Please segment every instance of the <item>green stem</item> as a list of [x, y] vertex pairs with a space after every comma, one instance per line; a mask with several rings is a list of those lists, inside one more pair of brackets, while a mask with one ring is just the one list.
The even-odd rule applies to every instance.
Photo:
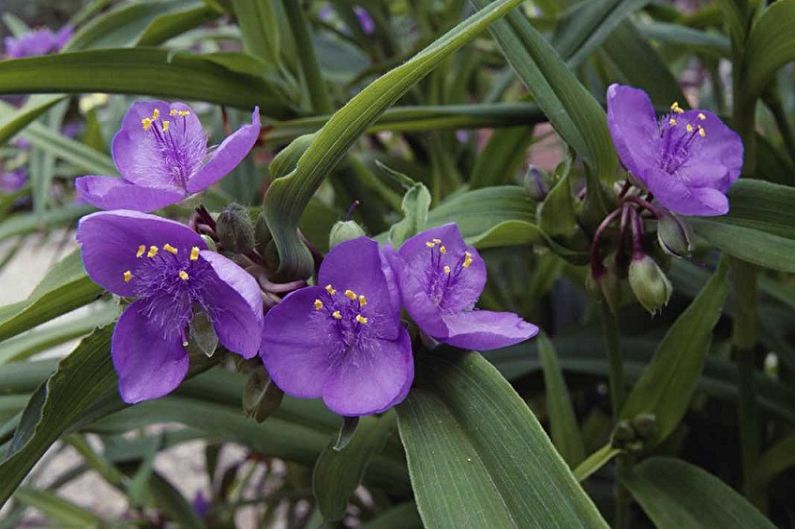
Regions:
[[615, 315], [610, 308], [607, 302], [603, 300], [600, 305], [601, 309], [601, 314], [609, 365], [609, 388], [613, 418], [617, 423], [625, 397], [625, 383], [623, 361], [620, 350], [618, 322]]
[[305, 16], [301, 7], [301, 3], [295, 0], [283, 0], [284, 7], [296, 46], [300, 66], [303, 74], [312, 108], [315, 113], [331, 113], [333, 109], [328, 90], [324, 81], [314, 50]]

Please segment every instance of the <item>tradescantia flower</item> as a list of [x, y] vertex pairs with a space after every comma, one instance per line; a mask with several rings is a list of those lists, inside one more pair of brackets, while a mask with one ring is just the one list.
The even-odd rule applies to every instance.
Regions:
[[5, 49], [5, 54], [10, 58], [14, 59], [44, 55], [58, 52], [72, 36], [73, 32], [71, 27], [67, 26], [57, 32], [44, 28], [27, 32], [17, 37], [6, 37], [4, 41]]
[[671, 112], [658, 120], [647, 94], [640, 89], [614, 84], [607, 90], [608, 125], [614, 143], [622, 163], [637, 181], [645, 186], [661, 205], [673, 212], [685, 215], [712, 216], [725, 214], [730, 210], [726, 193], [733, 182], [740, 176], [743, 160], [743, 144], [738, 135], [724, 124], [713, 114], [704, 110], [684, 110], [675, 102], [671, 107]]
[[198, 118], [188, 105], [181, 103], [168, 103], [161, 101], [140, 101], [133, 104], [123, 119], [122, 126], [113, 138], [112, 153], [115, 164], [122, 178], [106, 176], [86, 176], [76, 179], [76, 188], [81, 199], [101, 209], [130, 209], [147, 212], [175, 203], [210, 186], [230, 172], [244, 159], [256, 142], [260, 131], [259, 108], [254, 109], [251, 124], [245, 125], [228, 137], [212, 152], [208, 153], [206, 136]]
[[476, 310], [474, 306], [483, 290], [486, 280], [486, 270], [485, 263], [474, 248], [466, 245], [456, 225], [450, 224], [427, 230], [407, 240], [398, 251], [387, 253], [398, 281], [402, 301], [407, 311], [422, 330], [436, 340], [464, 349], [487, 350], [508, 346], [528, 339], [538, 334], [538, 327], [523, 320], [514, 313]]
[[359, 416], [379, 413], [401, 402], [407, 394], [414, 376], [413, 357], [408, 333], [401, 324], [398, 296], [390, 277], [391, 271], [383, 260], [376, 242], [363, 237], [338, 244], [327, 254], [319, 270], [317, 286], [306, 287], [291, 294], [266, 314], [261, 352], [262, 359], [275, 384], [286, 393], [299, 398], [322, 398], [329, 409], [342, 416]]
[[111, 346], [112, 359], [119, 378], [120, 393], [125, 402], [133, 403], [162, 396], [174, 390], [184, 378], [188, 369], [188, 360], [186, 330], [196, 310], [205, 311], [222, 345], [246, 358], [255, 357], [261, 340], [263, 320], [261, 291], [254, 278], [228, 259], [207, 249], [201, 237], [189, 228], [177, 222], [134, 211], [119, 210], [92, 214], [80, 219], [77, 234], [86, 271], [92, 280], [109, 291], [120, 296], [137, 298], [124, 311], [114, 329]]

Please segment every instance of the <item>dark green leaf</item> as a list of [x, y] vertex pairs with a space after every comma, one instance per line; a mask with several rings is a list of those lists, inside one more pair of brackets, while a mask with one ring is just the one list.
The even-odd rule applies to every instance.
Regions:
[[160, 44], [189, 30], [202, 25], [219, 17], [219, 12], [209, 7], [203, 2], [194, 2], [192, 6], [159, 15], [149, 24], [137, 40], [136, 46], [154, 46]]
[[393, 507], [386, 511], [380, 514], [374, 519], [364, 524], [361, 529], [424, 529], [423, 525], [414, 503], [410, 502]]
[[[54, 105], [63, 100], [66, 96], [56, 94], [51, 95], [35, 96], [28, 99], [21, 108], [6, 112], [4, 107], [2, 112], [3, 118], [0, 123], [0, 144], [3, 144], [49, 109]], [[7, 103], [2, 106], [6, 107]]]
[[789, 62], [795, 60], [795, 33], [791, 29], [795, 23], [795, 0], [780, 0], [766, 8], [753, 26], [748, 37], [742, 56], [743, 60], [742, 64], [743, 72], [741, 77], [743, 84], [741, 92], [747, 101], [752, 102], [759, 96], [770, 81], [777, 70]]
[[14, 494], [15, 499], [30, 507], [34, 508], [43, 514], [46, 518], [62, 527], [81, 527], [98, 529], [109, 525], [104, 520], [89, 510], [75, 504], [48, 491], [34, 489], [23, 485]]
[[238, 20], [243, 38], [243, 50], [248, 53], [272, 64], [278, 64], [280, 57], [280, 44], [279, 40], [280, 30], [279, 23], [274, 7], [276, 2], [265, 0], [232, 0], [232, 5]]
[[474, 189], [489, 186], [516, 183], [516, 172], [525, 160], [526, 150], [533, 141], [533, 129], [526, 127], [513, 127], [495, 131], [482, 151], [477, 158], [469, 179], [470, 187]]

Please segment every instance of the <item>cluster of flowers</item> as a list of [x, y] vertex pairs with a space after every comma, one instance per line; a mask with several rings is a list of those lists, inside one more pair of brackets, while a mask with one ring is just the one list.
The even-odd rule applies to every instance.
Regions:
[[83, 199], [105, 210], [82, 218], [76, 231], [86, 271], [93, 280], [112, 293], [135, 300], [125, 309], [114, 330], [111, 351], [123, 399], [130, 403], [160, 397], [176, 389], [188, 372], [189, 323], [197, 312], [206, 313], [222, 346], [248, 359], [259, 354], [274, 382], [286, 393], [301, 398], [322, 398], [330, 409], [343, 416], [358, 416], [381, 412], [404, 400], [414, 376], [411, 340], [401, 317], [403, 307], [430, 338], [458, 347], [483, 350], [507, 346], [534, 336], [539, 329], [516, 315], [473, 309], [487, 281], [485, 264], [475, 249], [466, 245], [455, 224], [433, 228], [408, 240], [397, 251], [364, 237], [338, 244], [324, 259], [315, 284], [293, 292], [264, 315], [262, 292], [256, 279], [231, 260], [208, 249], [203, 237], [187, 226], [145, 212], [176, 202], [213, 184], [239, 164], [252, 148], [259, 134], [259, 117], [256, 108], [251, 122], [230, 136], [207, 157], [207, 139], [196, 115], [185, 104], [150, 101], [133, 103], [112, 143], [112, 154], [122, 178], [95, 175], [78, 178], [77, 189]]

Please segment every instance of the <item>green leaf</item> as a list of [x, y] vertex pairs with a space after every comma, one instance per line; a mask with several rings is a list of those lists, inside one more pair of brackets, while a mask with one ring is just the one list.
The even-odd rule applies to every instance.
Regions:
[[651, 446], [663, 440], [674, 431], [686, 412], [701, 375], [712, 338], [712, 331], [720, 316], [728, 292], [727, 277], [728, 265], [725, 258], [703, 289], [690, 305], [674, 322], [659, 345], [652, 360], [628, 396], [621, 413], [622, 418], [631, 420], [640, 413], [652, 413], [656, 418], [657, 432], [646, 440], [647, 446]]
[[279, 38], [280, 32], [279, 22], [274, 7], [274, 2], [266, 0], [232, 0], [233, 8], [239, 24], [243, 39], [243, 50], [247, 53], [272, 64], [278, 64], [280, 60], [280, 42]]
[[34, 489], [30, 487], [24, 486], [18, 489], [14, 495], [15, 499], [28, 506], [36, 509], [52, 522], [56, 522], [63, 527], [75, 527], [96, 528], [107, 527], [108, 523], [92, 512], [48, 491]]
[[272, 182], [265, 197], [264, 212], [278, 249], [280, 259], [279, 272], [282, 277], [307, 277], [311, 274], [313, 265], [311, 255], [298, 236], [297, 228], [302, 211], [327, 174], [336, 166], [356, 139], [389, 107], [442, 61], [463, 45], [472, 40], [493, 22], [518, 5], [521, 0], [501, 0], [461, 23], [408, 61], [387, 73], [362, 90], [347, 104], [333, 115], [321, 130], [315, 134], [310, 145], [300, 158], [294, 171], [287, 175]]
[[554, 347], [545, 334], [541, 333], [537, 338], [540, 361], [543, 367], [547, 413], [550, 422], [551, 438], [558, 451], [572, 470], [585, 459], [585, 450], [571, 398], [558, 362]]
[[568, 167], [564, 167], [559, 179], [555, 185], [549, 192], [538, 210], [538, 221], [539, 227], [543, 232], [552, 237], [569, 237], [574, 235], [579, 229], [569, 175], [572, 174]]
[[574, 474], [579, 483], [585, 480], [590, 476], [601, 468], [613, 458], [621, 452], [621, 450], [614, 448], [608, 443], [590, 455], [574, 469]]
[[[66, 96], [56, 94], [43, 96], [36, 95], [29, 98], [21, 108], [8, 112], [2, 112], [2, 122], [0, 122], [0, 144], [4, 144], [15, 135], [57, 103], [65, 99]], [[3, 102], [3, 110], [11, 107], [7, 103]]]
[[535, 224], [524, 221], [505, 221], [496, 225], [482, 233], [471, 237], [466, 238], [467, 243], [472, 245], [479, 249], [499, 247], [532, 245], [544, 241], [545, 239], [544, 235], [539, 228]]
[[380, 514], [374, 519], [364, 524], [361, 529], [425, 529], [417, 511], [416, 505], [412, 502], [408, 502], [391, 508]]
[[0, 62], [0, 94], [61, 92], [68, 93], [98, 92], [148, 95], [168, 98], [205, 101], [250, 110], [257, 104], [265, 115], [282, 119], [290, 116], [291, 112], [276, 89], [261, 78], [232, 71], [205, 57], [184, 52], [175, 52], [167, 50], [139, 48], [129, 49], [92, 50], [4, 61]]
[[400, 434], [406, 451], [410, 474], [419, 512], [427, 529], [506, 528], [522, 529], [587, 528], [604, 528], [608, 527], [554, 448], [538, 422], [522, 400], [489, 362], [477, 353], [464, 353], [457, 350], [444, 353], [429, 353], [418, 356], [416, 385], [398, 411]]
[[620, 476], [621, 480], [651, 519], [657, 529], [725, 529], [731, 527], [747, 529], [775, 529], [774, 525], [766, 519], [746, 500], [716, 477], [697, 467], [677, 459], [665, 457], [654, 457], [643, 462]]
[[741, 93], [747, 102], [753, 102], [760, 95], [771, 80], [778, 69], [795, 59], [795, 33], [791, 29], [795, 23], [795, 0], [780, 0], [766, 8], [753, 25], [744, 48], [742, 58], [742, 89]]
[[360, 421], [352, 441], [343, 450], [336, 450], [331, 442], [321, 453], [314, 468], [312, 486], [317, 505], [326, 521], [337, 521], [344, 517], [349, 499], [361, 481], [369, 463], [374, 456], [383, 450], [395, 421], [395, 413], [390, 413], [381, 417], [364, 417]]
[[528, 127], [512, 127], [506, 129], [496, 130], [483, 150], [479, 153], [469, 179], [470, 187], [474, 189], [495, 185], [516, 184], [516, 172], [525, 160], [526, 150], [533, 142], [533, 129]]
[[[504, 55], [527, 87], [538, 105], [546, 115], [558, 134], [596, 169], [601, 179], [612, 181], [616, 163], [616, 156], [607, 128], [605, 112], [594, 98], [577, 79], [551, 45], [531, 25], [523, 14], [517, 12], [508, 14], [505, 20], [497, 21], [490, 30], [497, 41]], [[489, 5], [489, 0], [470, 0], [475, 6]]]
[[5, 219], [0, 224], [0, 240], [4, 240], [17, 235], [23, 235], [32, 233], [42, 230], [47, 230], [53, 227], [71, 224], [80, 217], [93, 211], [93, 207], [80, 204], [72, 204], [47, 211], [40, 215], [28, 212], [11, 215]]
[[219, 17], [220, 13], [201, 2], [195, 3], [191, 6], [172, 12], [159, 15], [150, 23], [136, 41], [136, 46], [154, 46], [164, 43], [170, 39], [213, 20]]
[[689, 218], [696, 234], [704, 238], [707, 242], [736, 257], [761, 266], [787, 272], [795, 272], [795, 261], [791, 258], [795, 250], [795, 188], [752, 179], [742, 179], [733, 185], [728, 194], [731, 208], [728, 214], [721, 217]]
[[412, 186], [404, 195], [401, 208], [404, 214], [404, 218], [391, 227], [389, 237], [393, 247], [397, 248], [406, 240], [424, 229], [428, 221], [428, 213], [431, 201], [431, 196], [429, 191], [425, 185], [418, 183]]
[[763, 453], [756, 462], [752, 478], [753, 488], [762, 493], [769, 486], [771, 482], [783, 472], [795, 466], [795, 434], [790, 434], [777, 442]]
[[16, 335], [44, 322], [92, 302], [100, 296], [102, 289], [91, 281], [85, 274], [79, 252], [75, 251], [55, 265], [52, 269], [26, 300], [0, 308], [0, 341]]

